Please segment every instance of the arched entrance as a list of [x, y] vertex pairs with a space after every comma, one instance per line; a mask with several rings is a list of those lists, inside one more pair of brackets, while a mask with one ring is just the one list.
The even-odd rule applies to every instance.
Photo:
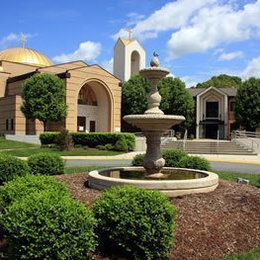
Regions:
[[78, 95], [77, 116], [77, 131], [82, 132], [97, 132], [112, 131], [111, 126], [111, 118], [112, 110], [111, 112], [112, 101], [106, 89], [100, 82], [96, 81], [91, 81], [84, 84], [79, 91]]
[[137, 51], [133, 51], [131, 55], [131, 75], [138, 74], [140, 69], [140, 55]]

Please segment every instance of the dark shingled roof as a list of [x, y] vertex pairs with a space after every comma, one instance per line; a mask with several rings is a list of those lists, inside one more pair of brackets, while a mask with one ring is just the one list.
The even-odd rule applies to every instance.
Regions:
[[[235, 88], [216, 88], [219, 90], [224, 93], [228, 96], [236, 96], [237, 92], [237, 89]], [[205, 91], [205, 88], [188, 88], [188, 90], [193, 97], [194, 95], [194, 97], [198, 95], [202, 92]]]

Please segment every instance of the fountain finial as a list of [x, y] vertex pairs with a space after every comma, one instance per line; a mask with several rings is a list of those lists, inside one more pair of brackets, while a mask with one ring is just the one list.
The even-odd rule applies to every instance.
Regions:
[[153, 67], [159, 67], [160, 64], [159, 63], [158, 55], [159, 56], [154, 50], [153, 55], [153, 56], [150, 62], [150, 66]]

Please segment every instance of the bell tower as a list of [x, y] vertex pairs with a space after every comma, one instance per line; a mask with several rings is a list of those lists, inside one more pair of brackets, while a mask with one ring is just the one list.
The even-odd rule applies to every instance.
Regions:
[[114, 48], [114, 57], [113, 74], [117, 77], [122, 81], [127, 81], [132, 75], [137, 74], [138, 74], [139, 70], [145, 68], [145, 61], [146, 55], [145, 51], [138, 41], [136, 40], [131, 39], [132, 30], [128, 30], [129, 35], [128, 39], [123, 38], [119, 37], [117, 41]]

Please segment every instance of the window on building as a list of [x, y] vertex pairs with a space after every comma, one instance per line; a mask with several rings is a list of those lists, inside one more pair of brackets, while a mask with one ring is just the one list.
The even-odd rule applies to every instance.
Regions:
[[10, 130], [9, 129], [9, 119], [6, 119], [6, 131]]
[[14, 129], [14, 119], [11, 119], [11, 131], [15, 130]]
[[96, 130], [96, 122], [94, 121], [90, 121], [90, 129], [89, 127], [90, 132], [95, 132]]
[[219, 113], [218, 108], [219, 110], [219, 106], [218, 102], [206, 102], [206, 117], [209, 118], [218, 118]]
[[231, 101], [230, 104], [230, 111], [233, 112], [234, 110], [235, 105], [235, 101]]

